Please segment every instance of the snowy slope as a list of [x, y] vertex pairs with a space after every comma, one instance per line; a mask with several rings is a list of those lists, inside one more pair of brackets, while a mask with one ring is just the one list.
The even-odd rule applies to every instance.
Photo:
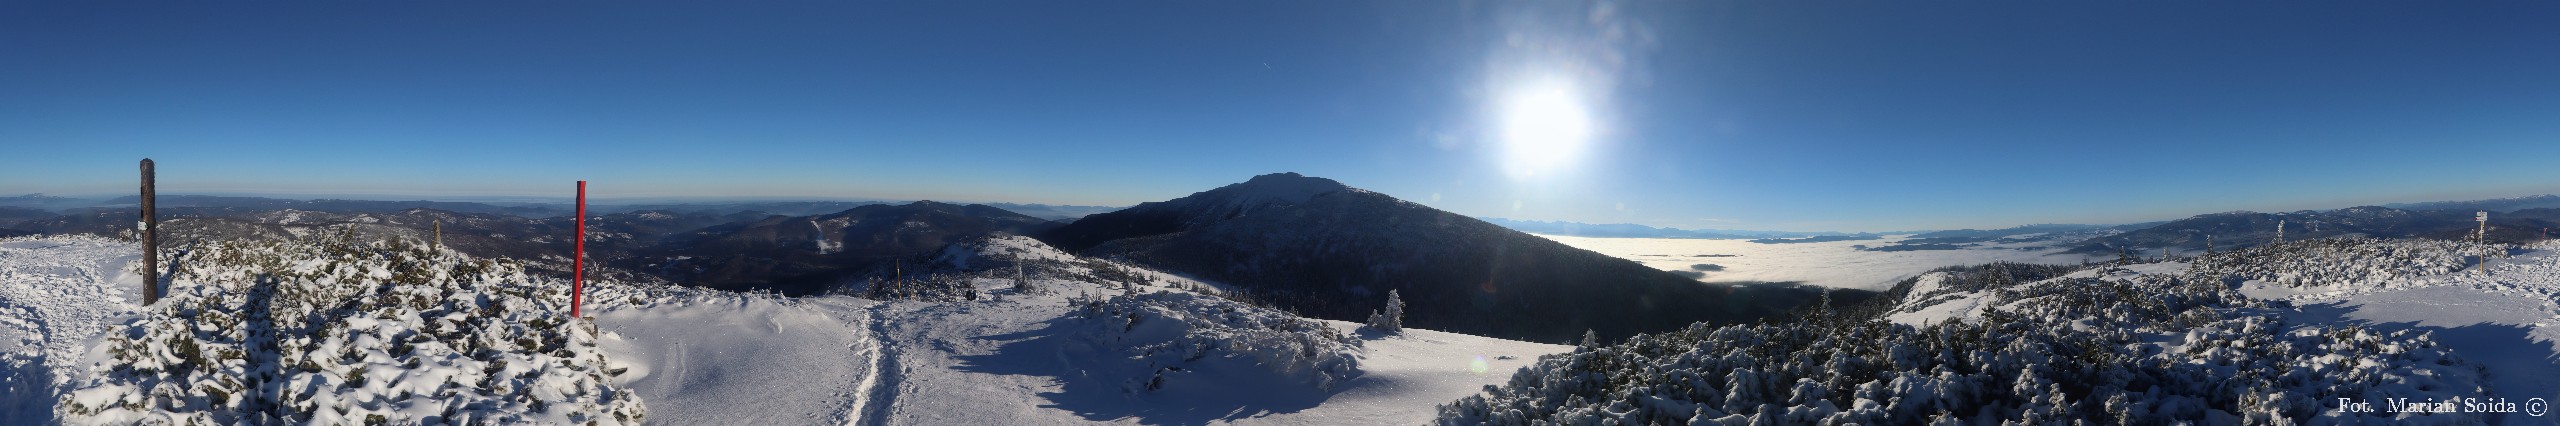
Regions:
[[1932, 272], [1917, 277], [1915, 285], [1910, 291], [1910, 295], [1884, 318], [1888, 321], [1899, 324], [1915, 326], [1926, 326], [1937, 322], [1979, 316], [1985, 301], [1991, 297], [1987, 292], [1947, 291], [1942, 287], [1951, 274], [1944, 272]]
[[642, 307], [615, 305], [598, 310], [597, 323], [604, 332], [602, 347], [631, 370], [620, 378], [651, 403], [651, 420], [668, 424], [847, 424], [860, 409], [866, 381], [875, 376], [865, 308], [875, 302], [839, 297], [803, 301], [748, 294], [709, 294]]
[[[1200, 367], [1156, 391], [1130, 391], [1126, 386], [1134, 373], [1124, 356], [1077, 337], [1066, 294], [1010, 296], [1004, 301], [944, 304], [894, 302], [883, 311], [882, 338], [896, 356], [896, 408], [882, 419], [888, 424], [1064, 424], [1094, 422], [1157, 424], [1241, 423], [1246, 424], [1414, 424], [1431, 418], [1430, 404], [1468, 394], [1500, 380], [1538, 355], [1571, 350], [1568, 346], [1537, 344], [1413, 329], [1395, 337], [1360, 333], [1352, 322], [1319, 321], [1360, 340], [1360, 374], [1322, 391], [1300, 379], [1236, 365]], [[1050, 287], [1079, 288], [1079, 282], [1043, 282]], [[983, 283], [993, 292], [998, 282]]]

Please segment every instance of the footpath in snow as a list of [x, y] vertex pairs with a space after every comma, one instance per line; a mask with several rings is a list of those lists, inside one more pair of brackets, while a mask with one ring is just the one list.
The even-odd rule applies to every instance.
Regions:
[[619, 378], [652, 403], [652, 420], [669, 424], [856, 424], [875, 375], [876, 342], [867, 329], [869, 300], [839, 297], [796, 300], [762, 295], [704, 293], [678, 301], [660, 302], [643, 307], [619, 306], [599, 310], [596, 317], [605, 349], [631, 369]]
[[56, 388], [82, 368], [82, 356], [108, 327], [133, 314], [139, 301], [138, 244], [99, 237], [75, 236], [67, 237], [0, 239], [0, 418], [13, 422], [45, 423], [53, 418]]

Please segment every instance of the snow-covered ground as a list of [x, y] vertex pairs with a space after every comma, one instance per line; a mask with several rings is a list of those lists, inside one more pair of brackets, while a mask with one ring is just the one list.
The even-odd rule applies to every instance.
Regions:
[[[2307, 323], [2358, 324], [2383, 329], [2424, 330], [2463, 357], [2489, 368], [2489, 384], [2496, 392], [2520, 404], [2530, 397], [2560, 404], [2560, 369], [2560, 239], [2525, 247], [2528, 252], [2514, 257], [2489, 261], [2486, 268], [2477, 267], [2449, 273], [2368, 281], [2360, 285], [2328, 286], [2305, 291], [2277, 286], [2260, 280], [2243, 283], [2241, 292], [2256, 297], [2290, 301], [2303, 309], [2288, 316]], [[2560, 413], [2541, 416], [2507, 416], [2504, 424], [2560, 424]]]
[[848, 424], [860, 408], [868, 379], [876, 378], [872, 338], [865, 325], [868, 321], [866, 307], [877, 302], [841, 297], [802, 301], [766, 296], [709, 296], [642, 307], [618, 306], [598, 310], [596, 317], [604, 349], [631, 370], [619, 378], [651, 403], [651, 421], [667, 424]]
[[138, 244], [99, 237], [71, 236], [44, 238], [0, 239], [0, 419], [9, 419], [3, 423], [45, 423], [52, 419], [56, 388], [83, 367], [80, 360], [109, 326], [132, 314], [139, 300], [141, 278], [137, 272], [139, 252]]
[[[651, 404], [651, 420], [675, 424], [1075, 424], [1098, 423], [1175, 424], [1414, 424], [1433, 417], [1433, 406], [1498, 383], [1539, 355], [1568, 351], [1572, 348], [1413, 329], [1397, 336], [1358, 331], [1358, 323], [1316, 321], [1357, 340], [1358, 374], [1325, 390], [1306, 384], [1302, 377], [1236, 362], [1252, 358], [1243, 345], [1190, 361], [1158, 390], [1130, 389], [1152, 365], [1119, 348], [1097, 345], [1092, 319], [1077, 317], [1077, 299], [1125, 294], [1118, 284], [1093, 280], [1092, 263], [1026, 238], [1009, 236], [944, 253], [933, 269], [987, 272], [962, 279], [985, 297], [972, 301], [881, 301], [838, 295], [787, 300], [770, 296], [683, 292], [670, 296], [599, 296], [598, 320], [608, 353], [632, 367], [622, 378]], [[1153, 271], [1137, 270], [1136, 275], [1167, 285], [1136, 287], [1136, 293], [1179, 292], [1200, 283]], [[1037, 265], [1029, 282], [1032, 292], [1016, 291], [1010, 265], [1017, 260]], [[1201, 299], [1209, 307], [1229, 302]]]
[[[2280, 277], [2284, 280], [2237, 279], [2238, 293], [2252, 298], [2282, 302], [2291, 308], [2273, 310], [2294, 328], [2355, 326], [2378, 331], [2424, 333], [2459, 357], [2485, 367], [2489, 395], [2464, 395], [2482, 398], [2505, 398], [2522, 409], [2533, 399], [2560, 403], [2560, 384], [2549, 379], [2560, 376], [2560, 239], [2521, 247], [2513, 257], [2490, 257], [2483, 267], [2459, 255], [2460, 244], [2421, 241], [2339, 242], [2326, 251], [2316, 243], [2287, 254], [2258, 256], [2249, 267], [2232, 266], [2220, 274], [2204, 272], [2199, 261], [2161, 262], [2084, 270], [2064, 275], [2068, 278], [2134, 279], [2138, 277], [2207, 276], [2238, 273]], [[1949, 273], [1931, 272], [1918, 277], [1909, 296], [1886, 319], [1911, 326], [1981, 317], [1994, 298], [1991, 292], [1939, 291]], [[2560, 424], [2560, 414], [2530, 415], [2494, 413], [2485, 416], [2493, 424], [2537, 425]], [[2322, 409], [2335, 409], [2336, 403], [2329, 400]]]
[[1884, 247], [1906, 240], [1909, 236], [1888, 236], [1883, 239], [1802, 243], [1765, 244], [1739, 240], [1709, 239], [1611, 238], [1539, 235], [1574, 247], [1635, 261], [1653, 268], [1674, 271], [1693, 271], [1693, 265], [1708, 264], [1722, 266], [1721, 271], [1702, 271], [1704, 281], [1798, 281], [1817, 286], [1881, 291], [1901, 280], [1937, 267], [2005, 261], [2052, 264], [2077, 264], [2085, 260], [2100, 261], [2114, 258], [2062, 253], [2060, 249], [2045, 247], [2055, 242], [1996, 243], [1987, 241], [1979, 246], [1949, 250], [1863, 251], [1855, 246]]
[[[1411, 329], [1397, 335], [1378, 334], [1347, 322], [1303, 320], [1283, 313], [1186, 292], [1211, 286], [1152, 271], [1123, 271], [1159, 283], [1132, 287], [1099, 279], [1089, 267], [1113, 264], [1074, 257], [1017, 236], [982, 245], [991, 251], [949, 259], [1003, 265], [1015, 259], [1035, 262], [1056, 273], [1033, 276], [1027, 293], [997, 269], [964, 279], [986, 297], [972, 301], [881, 301], [845, 296], [798, 298], [718, 292], [651, 284], [594, 282], [590, 302], [608, 388], [628, 390], [647, 403], [647, 422], [670, 424], [1180, 424], [1215, 423], [1291, 424], [1416, 423], [1431, 418], [1433, 406], [1500, 382], [1535, 357], [1572, 348]], [[84, 399], [113, 398], [149, 386], [93, 377], [108, 357], [101, 331], [124, 327], [154, 330], [179, 316], [137, 322], [134, 243], [90, 237], [45, 237], [0, 240], [0, 355], [8, 368], [0, 371], [0, 423], [49, 423], [73, 389], [92, 389]], [[1301, 324], [1331, 330], [1347, 362], [1292, 361], [1306, 340], [1197, 322], [1176, 341], [1188, 346], [1114, 347], [1097, 343], [1164, 335], [1120, 335], [1119, 318], [1078, 314], [1078, 308], [1106, 300], [1123, 304], [1146, 300], [1185, 300], [1182, 310], [1158, 311], [1149, 330], [1195, 318], [1241, 318], [1247, 324]], [[374, 388], [393, 386], [419, 373], [394, 367], [363, 374]], [[391, 399], [344, 396], [311, 400], [363, 410]], [[380, 280], [387, 275], [358, 268], [352, 275], [315, 270], [322, 279]], [[76, 416], [84, 422], [137, 418], [111, 412]], [[358, 364], [397, 363], [402, 356], [377, 352]], [[348, 339], [378, 322], [347, 319]], [[537, 313], [559, 308], [545, 295], [540, 304], [519, 306]], [[1336, 371], [1326, 386], [1312, 385], [1319, 370]], [[1141, 387], [1151, 370], [1160, 388]], [[397, 269], [405, 254], [384, 257]], [[1129, 295], [1166, 292], [1171, 299]], [[438, 362], [472, 363], [463, 357]]]
[[1433, 417], [1432, 406], [1501, 382], [1539, 355], [1568, 351], [1572, 347], [1512, 341], [1416, 329], [1395, 336], [1359, 332], [1355, 323], [1325, 320], [1320, 323], [1359, 339], [1359, 375], [1322, 391], [1289, 377], [1245, 368], [1195, 367], [1193, 380], [1166, 385], [1163, 390], [1130, 392], [1125, 386], [1128, 359], [1078, 338], [1068, 299], [1079, 292], [1103, 290], [1072, 288], [1077, 283], [1053, 282], [1042, 284], [1063, 288], [1051, 294], [1008, 296], [1005, 300], [940, 304], [892, 301], [880, 311], [879, 332], [895, 362], [893, 407], [876, 424], [1063, 424], [1101, 422], [1152, 424], [1417, 424]]

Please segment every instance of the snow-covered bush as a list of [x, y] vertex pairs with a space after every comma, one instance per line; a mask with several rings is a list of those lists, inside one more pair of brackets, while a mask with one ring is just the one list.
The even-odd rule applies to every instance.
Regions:
[[2507, 257], [2516, 248], [2511, 245], [2423, 239], [2380, 240], [2368, 238], [2334, 238], [2270, 244], [2198, 258], [2194, 267], [2205, 274], [2233, 280], [2260, 280], [2288, 287], [2326, 287], [2371, 285], [2401, 278], [2457, 272], [2487, 259]]
[[1396, 290], [1390, 290], [1388, 299], [1382, 311], [1376, 311], [1372, 313], [1365, 325], [1371, 329], [1386, 333], [1400, 333], [1403, 327], [1402, 323], [1404, 303]]
[[482, 424], [486, 423], [637, 424], [646, 411], [638, 397], [609, 380], [617, 372], [596, 346], [594, 325], [568, 317], [567, 282], [528, 276], [517, 262], [474, 258], [409, 242], [358, 242], [341, 240], [215, 242], [195, 248], [176, 263], [171, 295], [105, 341], [108, 359], [64, 397], [57, 409], [67, 423], [276, 424]]
[[1153, 292], [1112, 296], [1107, 299], [1074, 298], [1077, 308], [1070, 319], [1079, 322], [1077, 334], [1097, 347], [1124, 350], [1128, 360], [1145, 367], [1124, 383], [1124, 389], [1135, 392], [1159, 389], [1191, 372], [1217, 364], [1256, 366], [1325, 391], [1359, 375], [1359, 340], [1317, 321], [1212, 296], [1181, 292]]
[[[677, 284], [655, 276], [606, 266], [588, 265], [586, 284], [585, 309], [591, 316], [603, 310], [622, 308], [645, 308], [659, 306], [677, 306], [703, 304], [741, 304], [753, 300], [779, 300], [790, 304], [798, 299], [786, 298], [773, 291], [739, 291], [721, 290]], [[536, 269], [528, 265], [528, 271]]]
[[972, 279], [962, 274], [939, 274], [911, 277], [900, 277], [868, 280], [859, 296], [876, 300], [969, 301], [977, 300], [980, 296]]
[[[1950, 321], [1920, 328], [1867, 318], [1846, 318], [1813, 311], [1792, 320], [1722, 327], [1703, 325], [1545, 357], [1514, 375], [1508, 383], [1439, 407], [1440, 424], [1919, 424], [1952, 421], [1973, 424], [2014, 423], [2168, 424], [2184, 422], [2271, 424], [2283, 422], [2348, 423], [2421, 420], [2418, 414], [2344, 412], [2326, 407], [2340, 398], [2371, 402], [2397, 397], [2419, 400], [2484, 395], [2483, 371], [2419, 333], [2384, 333], [2359, 328], [2293, 327], [2258, 303], [2214, 281], [2171, 278], [2098, 279], [2075, 276], [1986, 288], [1999, 293], [1977, 321]], [[2475, 413], [2449, 413], [2426, 419], [2447, 423], [2480, 422]]]

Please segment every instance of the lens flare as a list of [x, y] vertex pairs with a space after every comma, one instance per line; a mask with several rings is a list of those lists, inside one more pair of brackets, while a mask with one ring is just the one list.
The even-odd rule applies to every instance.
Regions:
[[1565, 80], [1550, 78], [1520, 88], [1502, 100], [1499, 119], [1501, 140], [1504, 146], [1506, 171], [1516, 178], [1530, 178], [1552, 173], [1572, 164], [1586, 148], [1593, 133], [1591, 113], [1578, 89]]
[[1486, 374], [1489, 370], [1489, 365], [1485, 357], [1481, 355], [1476, 355], [1470, 363], [1468, 369], [1473, 373], [1479, 375]]

